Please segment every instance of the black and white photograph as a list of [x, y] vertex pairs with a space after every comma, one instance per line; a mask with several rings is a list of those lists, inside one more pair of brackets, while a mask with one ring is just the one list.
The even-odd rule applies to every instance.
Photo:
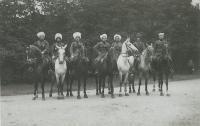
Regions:
[[200, 126], [200, 0], [0, 0], [0, 89], [1, 94], [0, 99], [0, 126]]

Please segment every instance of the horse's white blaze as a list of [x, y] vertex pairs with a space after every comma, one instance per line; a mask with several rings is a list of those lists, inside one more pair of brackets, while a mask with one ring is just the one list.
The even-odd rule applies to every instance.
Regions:
[[58, 57], [55, 62], [55, 72], [57, 83], [58, 84], [60, 80], [61, 77], [61, 83], [63, 83], [67, 69], [66, 61], [64, 60], [65, 54], [65, 48], [68, 46], [66, 45], [63, 47], [59, 47], [55, 46], [58, 48]]

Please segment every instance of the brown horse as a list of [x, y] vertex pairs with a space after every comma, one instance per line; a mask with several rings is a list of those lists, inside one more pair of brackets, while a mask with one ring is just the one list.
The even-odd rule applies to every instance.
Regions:
[[76, 58], [71, 61], [70, 61], [69, 65], [68, 69], [69, 67], [69, 86], [67, 83], [67, 92], [66, 96], [73, 96], [72, 91], [72, 85], [75, 80], [77, 80], [78, 84], [78, 92], [77, 99], [81, 99], [80, 92], [81, 85], [81, 81], [83, 81], [84, 85], [84, 98], [88, 98], [86, 91], [86, 83], [88, 76], [89, 63], [88, 62], [87, 57], [85, 57], [83, 58], [81, 53], [79, 50], [78, 56], [77, 54]]
[[166, 95], [169, 96], [170, 94], [168, 92], [168, 80], [169, 76], [172, 71], [173, 68], [172, 68], [168, 57], [166, 56], [161, 56], [163, 57], [158, 57], [153, 60], [152, 63], [152, 67], [154, 74], [153, 73], [154, 80], [153, 91], [155, 91], [155, 80], [157, 76], [158, 80], [158, 87], [160, 92], [160, 96], [164, 96], [163, 89], [163, 82], [165, 78], [166, 90]]
[[148, 87], [148, 80], [150, 76], [151, 64], [153, 52], [153, 48], [152, 45], [148, 45], [148, 46], [142, 53], [138, 58], [137, 63], [138, 61], [138, 65], [137, 65], [133, 67], [137, 67], [134, 69], [135, 73], [134, 71], [134, 75], [131, 76], [132, 78], [131, 82], [130, 79], [129, 81], [131, 84], [129, 83], [129, 92], [131, 92], [131, 85], [132, 83], [132, 86], [133, 92], [135, 92], [134, 83], [135, 76], [138, 76], [139, 80], [139, 84], [138, 91], [137, 95], [140, 95], [140, 87], [142, 82], [142, 78], [146, 79], [145, 80], [145, 87], [146, 95], [149, 95], [148, 89], [147, 85]]
[[49, 58], [48, 56], [43, 54], [39, 48], [33, 45], [30, 45], [30, 46], [26, 48], [27, 60], [27, 61], [32, 68], [33, 70], [33, 80], [35, 85], [34, 86], [34, 95], [33, 99], [34, 101], [37, 97], [38, 99], [38, 84], [41, 83], [42, 93], [42, 100], [45, 100], [44, 85], [46, 81], [48, 78], [49, 62]]

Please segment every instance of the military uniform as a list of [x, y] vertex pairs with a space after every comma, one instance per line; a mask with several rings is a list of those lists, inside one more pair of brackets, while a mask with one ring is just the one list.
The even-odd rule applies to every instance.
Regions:
[[115, 52], [117, 55], [118, 56], [119, 56], [121, 52], [122, 44], [121, 42], [114, 42], [113, 41], [112, 46], [115, 50]]
[[34, 43], [33, 45], [39, 48], [41, 52], [42, 56], [41, 58], [46, 58], [48, 61], [49, 63], [51, 60], [51, 59], [49, 55], [49, 43], [45, 40], [41, 41], [39, 40], [35, 42]]
[[133, 70], [136, 70], [137, 72], [140, 60], [140, 56], [145, 49], [146, 48], [144, 42], [143, 42], [140, 40], [136, 41], [132, 44], [138, 49], [138, 53], [139, 53], [136, 58], [136, 61], [134, 63], [134, 67], [132, 67], [131, 71], [134, 72], [136, 72]]
[[95, 62], [99, 62], [104, 60], [107, 56], [108, 52], [110, 48], [110, 44], [107, 42], [101, 42], [103, 41], [99, 42], [92, 48], [96, 49], [94, 50], [97, 51], [98, 55], [96, 59], [95, 58]]
[[164, 40], [157, 40], [154, 44], [154, 54], [155, 58], [164, 58], [165, 57], [167, 53], [167, 49], [165, 43], [166, 45], [166, 41]]
[[73, 61], [80, 57], [83, 58], [85, 58], [86, 54], [85, 56], [85, 47], [82, 42], [72, 42], [70, 49], [71, 59]]
[[138, 50], [140, 54], [142, 53], [145, 48], [145, 46], [144, 42], [140, 41], [137, 41], [132, 44], [138, 49]]
[[33, 43], [35, 44], [32, 44], [36, 46], [42, 51], [40, 52], [48, 53], [49, 49], [49, 43], [45, 40], [41, 41], [39, 40]]

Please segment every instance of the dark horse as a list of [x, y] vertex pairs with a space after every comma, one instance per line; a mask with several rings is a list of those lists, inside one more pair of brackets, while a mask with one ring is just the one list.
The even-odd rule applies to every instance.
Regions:
[[45, 81], [47, 80], [48, 76], [49, 65], [49, 61], [48, 57], [47, 57], [43, 54], [42, 54], [40, 49], [37, 47], [33, 45], [30, 45], [30, 46], [26, 48], [27, 60], [27, 61], [32, 68], [33, 70], [33, 75], [34, 85], [35, 83], [34, 88], [34, 95], [33, 99], [34, 101], [37, 97], [38, 99], [38, 84], [41, 83], [42, 93], [42, 100], [45, 100], [44, 87]]
[[117, 61], [116, 61], [118, 57], [114, 55], [116, 54], [114, 50], [115, 49], [111, 47], [107, 54], [104, 55], [107, 55], [102, 62], [94, 63], [95, 69], [99, 72], [95, 74], [96, 86], [96, 94], [98, 95], [100, 93], [102, 98], [106, 97], [105, 96], [104, 92], [106, 80], [106, 77], [108, 77], [108, 83], [109, 81], [108, 85], [109, 89], [108, 90], [110, 89], [109, 94], [111, 94], [111, 97], [114, 98], [114, 91], [113, 80], [114, 72], [117, 71]]
[[152, 71], [154, 80], [153, 91], [155, 91], [155, 80], [157, 75], [158, 81], [158, 85], [160, 93], [160, 97], [161, 96], [165, 95], [163, 93], [163, 82], [165, 77], [166, 90], [167, 96], [169, 96], [168, 89], [168, 79], [171, 71], [170, 70], [172, 69], [170, 65], [170, 60], [168, 56], [159, 56], [161, 57], [157, 57], [152, 60], [152, 65], [151, 63], [152, 69]]
[[69, 63], [69, 79], [70, 89], [68, 83], [67, 85], [67, 92], [66, 96], [73, 96], [72, 91], [72, 85], [75, 80], [79, 81], [78, 82], [78, 92], [77, 99], [81, 99], [80, 92], [81, 85], [81, 81], [83, 81], [84, 85], [84, 98], [88, 98], [86, 91], [86, 83], [88, 76], [88, 69], [89, 65], [87, 59], [88, 58], [83, 58], [81, 55], [80, 51], [79, 50], [78, 56]]

